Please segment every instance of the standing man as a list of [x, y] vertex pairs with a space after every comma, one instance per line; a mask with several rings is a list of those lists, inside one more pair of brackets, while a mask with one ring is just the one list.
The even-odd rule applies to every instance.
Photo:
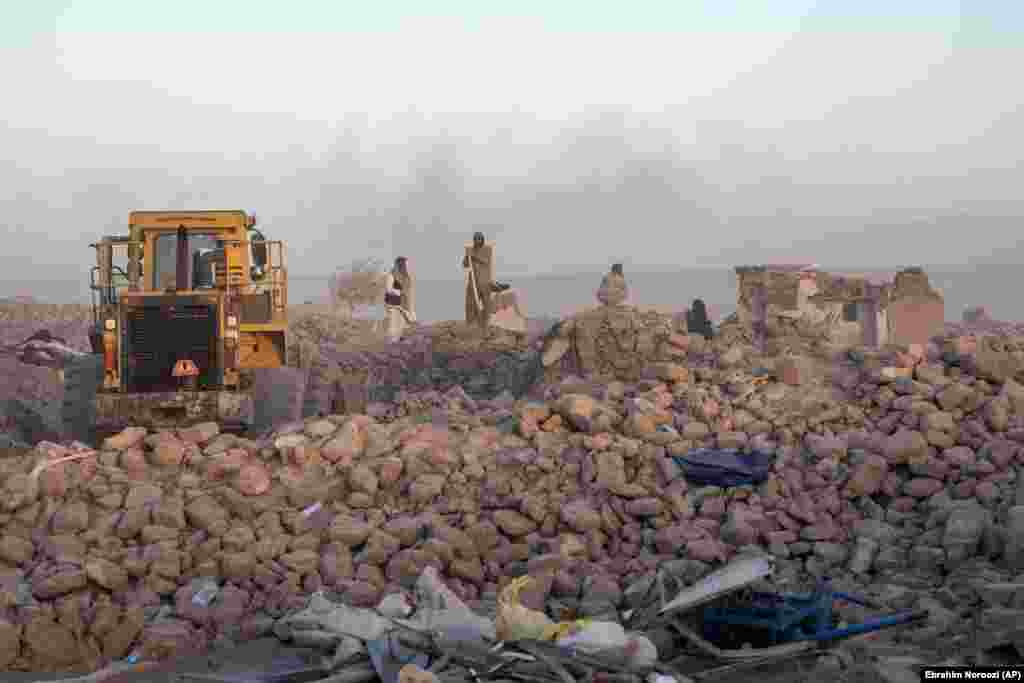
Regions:
[[408, 269], [408, 262], [406, 257], [398, 257], [395, 261], [393, 268], [386, 276], [385, 299], [385, 334], [390, 341], [398, 341], [406, 327], [415, 324], [416, 320], [414, 309], [414, 281]]
[[493, 265], [493, 246], [485, 244], [483, 232], [474, 232], [472, 245], [467, 245], [462, 263], [467, 278], [465, 308], [467, 324], [477, 324], [482, 327], [486, 327], [493, 312], [492, 292], [494, 288]]
[[705, 304], [702, 299], [694, 299], [691, 309], [687, 315], [687, 326], [689, 334], [698, 334], [709, 340], [714, 336], [713, 326], [708, 316]]
[[622, 263], [612, 264], [610, 272], [605, 275], [596, 294], [598, 301], [602, 304], [608, 306], [618, 306], [623, 304], [628, 297], [628, 288], [623, 271]]
[[410, 324], [416, 322], [415, 305], [415, 283], [408, 266], [408, 261], [407, 257], [401, 256], [396, 259], [393, 272], [401, 294], [400, 305]]

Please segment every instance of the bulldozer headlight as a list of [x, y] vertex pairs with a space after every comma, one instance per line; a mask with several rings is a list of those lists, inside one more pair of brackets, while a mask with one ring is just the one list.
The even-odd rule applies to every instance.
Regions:
[[112, 319], [106, 319], [104, 324], [106, 330], [112, 331], [116, 329], [116, 320]]

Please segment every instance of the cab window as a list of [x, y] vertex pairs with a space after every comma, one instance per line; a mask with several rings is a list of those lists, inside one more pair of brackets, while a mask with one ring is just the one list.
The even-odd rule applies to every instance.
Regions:
[[[176, 281], [177, 247], [177, 234], [172, 232], [159, 235], [154, 241], [155, 250], [154, 255], [154, 271], [152, 275], [152, 288], [159, 290], [164, 290], [175, 287]], [[187, 237], [189, 254], [187, 280], [191, 289], [194, 280], [193, 265], [198, 253], [215, 249], [218, 245], [218, 236], [214, 233], [202, 233], [190, 232]]]

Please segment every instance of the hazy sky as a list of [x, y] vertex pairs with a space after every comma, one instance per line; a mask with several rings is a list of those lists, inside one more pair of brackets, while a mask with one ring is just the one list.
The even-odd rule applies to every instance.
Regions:
[[92, 263], [88, 243], [101, 234], [122, 231], [130, 209], [241, 208], [256, 213], [269, 236], [288, 240], [292, 273], [321, 274], [357, 257], [408, 254], [421, 277], [460, 277], [461, 245], [477, 227], [497, 241], [499, 275], [600, 268], [619, 260], [635, 269], [780, 260], [859, 265], [1020, 263], [1024, 176], [1024, 93], [1018, 83], [1024, 60], [1024, 3], [1013, 0], [906, 0], [620, 1], [414, 2], [174, 0], [35, 1], [5, 8], [0, 34], [0, 217], [2, 279], [75, 278]]

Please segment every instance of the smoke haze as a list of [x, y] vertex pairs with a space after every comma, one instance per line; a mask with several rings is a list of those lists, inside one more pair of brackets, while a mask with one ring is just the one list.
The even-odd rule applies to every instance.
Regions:
[[1024, 65], [1020, 10], [994, 3], [913, 3], [915, 15], [866, 2], [856, 15], [840, 3], [780, 2], [770, 17], [752, 3], [728, 3], [730, 12], [649, 2], [617, 15], [609, 8], [497, 18], [453, 8], [447, 17], [414, 17], [396, 6], [378, 15], [345, 15], [328, 3], [289, 3], [290, 11], [231, 3], [236, 13], [182, 2], [143, 17], [124, 3], [42, 3], [1, 34], [0, 69], [6, 92], [0, 139], [0, 232], [4, 233], [3, 291], [19, 282], [86, 277], [93, 255], [86, 245], [103, 233], [123, 232], [129, 210], [169, 208], [241, 208], [256, 213], [268, 237], [287, 240], [292, 273], [318, 277], [355, 258], [406, 255], [421, 279], [459, 279], [462, 243], [478, 228], [497, 244], [499, 278], [601, 270], [614, 261], [636, 271], [780, 260], [839, 265], [943, 264], [965, 268], [1022, 262], [1019, 232], [1024, 174], [1024, 94], [1012, 78]]

